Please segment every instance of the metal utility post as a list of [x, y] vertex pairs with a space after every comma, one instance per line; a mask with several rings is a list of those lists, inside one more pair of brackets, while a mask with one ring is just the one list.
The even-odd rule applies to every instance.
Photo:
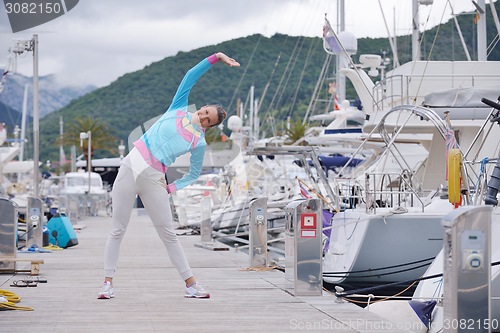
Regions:
[[250, 220], [249, 251], [250, 267], [265, 266], [269, 266], [269, 258], [267, 250], [267, 196], [253, 200], [250, 204]]
[[91, 158], [91, 131], [89, 131], [88, 134], [88, 168], [89, 184], [88, 193], [90, 199], [91, 191], [91, 175], [92, 169]]
[[28, 197], [27, 213], [25, 217], [26, 219], [26, 248], [34, 247], [40, 249], [43, 245], [43, 221], [42, 219], [44, 215], [43, 210], [44, 205], [42, 200], [36, 197]]
[[323, 287], [322, 266], [322, 201], [319, 199], [309, 199], [305, 200], [297, 200], [290, 203], [285, 207], [286, 220], [285, 225], [285, 288], [290, 289], [295, 296], [321, 296]]
[[59, 174], [62, 175], [63, 173], [62, 169], [63, 165], [63, 158], [64, 154], [63, 145], [63, 118], [64, 117], [60, 116], [60, 122], [59, 120], [60, 128], [60, 170]]
[[[492, 206], [463, 206], [444, 216], [441, 223], [444, 227], [444, 245], [443, 249], [445, 256], [443, 274], [443, 310], [444, 322], [454, 323], [445, 329], [445, 332], [461, 332], [472, 331], [490, 333], [496, 319], [491, 317], [491, 226]], [[461, 324], [467, 323], [466, 327]]]
[[38, 198], [39, 196], [39, 133], [39, 106], [38, 67], [38, 37], [35, 33], [33, 36], [33, 78], [33, 133], [34, 155], [33, 157], [34, 161], [34, 169], [33, 173], [34, 177], [33, 183], [34, 187], [34, 197]]
[[88, 161], [87, 165], [88, 179], [88, 195], [90, 199], [91, 191], [91, 167], [92, 169], [91, 162], [91, 131], [87, 131], [89, 132], [81, 132], [80, 135], [81, 147], [83, 147], [83, 141], [84, 139], [88, 139]]
[[[16, 63], [15, 67], [17, 71], [17, 55], [23, 54], [25, 52], [33, 52], [33, 141], [34, 149], [33, 162], [34, 160], [33, 180], [34, 196], [39, 197], [39, 98], [38, 91], [39, 93], [38, 82], [38, 36], [35, 34], [31, 40], [19, 39], [13, 39], [14, 45], [12, 50], [16, 55]], [[24, 114], [22, 119], [25, 119]]]

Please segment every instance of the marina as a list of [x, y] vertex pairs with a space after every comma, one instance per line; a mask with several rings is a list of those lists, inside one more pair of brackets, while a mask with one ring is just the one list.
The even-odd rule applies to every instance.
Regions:
[[[280, 104], [300, 52], [295, 53], [301, 37], [297, 39], [285, 70], [272, 79], [289, 36], [285, 36], [281, 51], [258, 65], [273, 71], [266, 86], [254, 72], [248, 92], [241, 84], [262, 39], [260, 35], [251, 54], [235, 46], [235, 60], [219, 50], [207, 56], [184, 75], [169, 106], [157, 106], [146, 88], [136, 96], [138, 105], [143, 94], [162, 115], [135, 118], [143, 109], [127, 100], [127, 88], [108, 95], [123, 99], [123, 108], [132, 108], [134, 118], [122, 113], [128, 128], [107, 124], [91, 115], [90, 109], [104, 107], [98, 91], [62, 108], [61, 115], [77, 105], [79, 117], [63, 131], [63, 117], [59, 116], [59, 137], [40, 142], [38, 104], [38, 34], [31, 39], [13, 39], [15, 60], [9, 59], [0, 89], [17, 58], [33, 52], [33, 160], [23, 161], [27, 91], [26, 85], [21, 128], [0, 126], [0, 291], [0, 308], [20, 311], [0, 311], [0, 330], [36, 329], [51, 332], [137, 331], [279, 332], [302, 331], [375, 332], [462, 332], [464, 320], [479, 332], [500, 332], [500, 215], [498, 193], [500, 189], [500, 67], [495, 48], [500, 36], [497, 4], [475, 1], [477, 51], [470, 57], [455, 14], [444, 30], [457, 29], [468, 60], [439, 55], [433, 50], [441, 25], [425, 32], [435, 36], [429, 51], [419, 28], [419, 10], [434, 4], [432, 0], [412, 0], [411, 51], [400, 65], [395, 41], [389, 36], [394, 64], [382, 49], [379, 54], [358, 53], [358, 39], [345, 29], [343, 0], [337, 2], [337, 29], [333, 28], [325, 13], [322, 38], [312, 38], [297, 85]], [[209, 79], [233, 86], [240, 62], [246, 67], [230, 100], [197, 108], [188, 97], [195, 84], [214, 64]], [[154, 76], [167, 71], [160, 62], [134, 74], [136, 82], [164, 84]], [[59, 145], [59, 169], [38, 161]], [[494, 42], [486, 46], [486, 12], [495, 19]], [[192, 58], [179, 54], [167, 67], [183, 68]], [[41, 122], [44, 131], [57, 125], [50, 115]], [[13, 292], [20, 296], [21, 302], [9, 304]], [[298, 91], [306, 76], [309, 92]], [[71, 163], [66, 159], [64, 149], [71, 145]], [[103, 155], [115, 157], [92, 158], [98, 148]], [[276, 87], [273, 97], [266, 95], [269, 86]], [[223, 73], [221, 63], [235, 68]], [[131, 223], [126, 220], [133, 204]], [[177, 244], [172, 222], [182, 247]], [[213, 94], [227, 94], [225, 88]], [[77, 157], [77, 144], [83, 154]]]
[[[135, 208], [124, 240], [115, 278], [115, 298], [108, 300], [96, 299], [95, 294], [102, 281], [103, 252], [111, 221], [108, 216], [88, 217], [82, 222], [86, 227], [78, 233], [79, 246], [51, 253], [19, 253], [18, 258], [42, 258], [45, 262], [40, 267], [39, 277], [47, 279], [47, 283], [39, 283], [36, 288], [18, 288], [9, 286], [15, 281], [26, 279], [37, 279], [27, 274], [0, 274], [0, 289], [17, 293], [21, 298], [20, 306], [31, 307], [35, 311], [0, 311], [1, 330], [7, 332], [22, 329], [50, 332], [228, 332], [280, 332], [303, 331], [366, 332], [407, 332], [396, 324], [350, 303], [335, 303], [336, 297], [325, 291], [318, 297], [295, 297], [286, 289], [284, 272], [277, 270], [262, 272], [242, 270], [248, 267], [249, 261], [248, 254], [238, 251], [210, 251], [194, 246], [200, 239], [199, 235], [179, 236], [194, 275], [211, 295], [211, 299], [184, 299], [184, 283], [175, 269], [169, 262], [165, 248], [158, 237], [148, 216], [139, 214]], [[21, 268], [30, 264], [18, 263]]]

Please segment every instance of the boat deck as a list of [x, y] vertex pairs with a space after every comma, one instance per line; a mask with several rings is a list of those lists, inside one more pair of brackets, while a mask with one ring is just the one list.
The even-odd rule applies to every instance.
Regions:
[[[248, 255], [242, 252], [228, 251], [210, 251], [195, 246], [201, 236], [179, 236], [194, 275], [211, 295], [211, 299], [185, 299], [183, 282], [169, 260], [165, 249], [148, 216], [139, 214], [134, 210], [127, 232], [122, 242], [120, 258], [114, 282], [115, 298], [108, 300], [97, 300], [97, 293], [103, 281], [103, 252], [111, 221], [110, 217], [90, 217], [78, 224], [87, 226], [77, 233], [79, 244], [74, 247], [51, 253], [19, 253], [17, 257], [44, 259], [44, 264], [40, 266], [40, 277], [46, 278], [48, 282], [25, 288], [11, 287], [12, 282], [28, 277], [28, 273], [0, 274], [0, 289], [11, 291], [21, 296], [20, 306], [32, 307], [35, 311], [0, 311], [0, 327], [3, 332], [31, 331], [48, 332], [267, 332], [316, 331], [357, 332], [405, 332], [395, 324], [350, 303], [335, 303], [335, 297], [325, 292], [323, 297], [295, 297], [285, 289], [284, 273], [278, 270], [264, 272], [240, 271], [249, 265]], [[30, 263], [20, 262], [17, 268], [22, 269]]]

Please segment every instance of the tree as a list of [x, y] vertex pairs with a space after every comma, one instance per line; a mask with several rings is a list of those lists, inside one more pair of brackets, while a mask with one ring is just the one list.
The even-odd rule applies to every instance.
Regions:
[[[108, 124], [103, 122], [101, 118], [94, 118], [87, 115], [85, 119], [80, 116], [75, 119], [77, 123], [72, 123], [68, 124], [68, 130], [63, 134], [62, 141], [63, 145], [71, 145], [80, 146], [80, 132], [91, 132], [91, 159], [94, 155], [95, 149], [102, 149], [110, 152], [115, 155], [118, 154], [117, 147], [119, 139], [114, 134], [116, 131], [108, 129]], [[84, 140], [81, 148], [87, 162], [87, 170], [89, 170], [88, 144], [88, 140]], [[54, 144], [60, 145], [60, 139], [59, 139]]]
[[[290, 124], [290, 128], [285, 128], [285, 133], [288, 137], [287, 142], [291, 144], [295, 142], [301, 138], [305, 136], [307, 130], [308, 130], [309, 126], [306, 124], [303, 125], [301, 120], [302, 119], [298, 118], [295, 122], [291, 121]], [[300, 144], [304, 144], [303, 142]]]

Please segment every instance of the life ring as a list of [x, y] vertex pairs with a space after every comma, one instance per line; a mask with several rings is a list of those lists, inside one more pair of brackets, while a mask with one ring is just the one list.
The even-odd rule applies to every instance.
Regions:
[[461, 186], [461, 180], [460, 176], [461, 166], [461, 153], [459, 149], [450, 149], [448, 152], [448, 192], [449, 202], [453, 204], [459, 204], [461, 200], [461, 194], [460, 196]]
[[25, 193], [25, 185], [22, 183], [12, 183], [7, 189], [7, 193], [10, 195], [21, 194]]

